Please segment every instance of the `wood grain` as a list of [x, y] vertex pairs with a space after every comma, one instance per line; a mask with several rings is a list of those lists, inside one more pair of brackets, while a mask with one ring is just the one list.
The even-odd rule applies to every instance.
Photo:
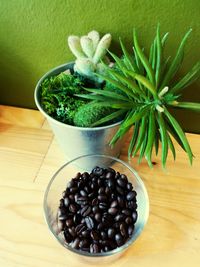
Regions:
[[[42, 204], [44, 192], [49, 180], [57, 169], [66, 161], [59, 148], [48, 125], [39, 112], [17, 108], [0, 106], [0, 174], [0, 194], [1, 198], [0, 205], [0, 267], [67, 267], [87, 267], [89, 263], [76, 257], [64, 249], [51, 235], [44, 220]], [[170, 154], [166, 170], [163, 170], [159, 158], [154, 156], [155, 165], [153, 170], [149, 169], [145, 160], [138, 166], [136, 157], [129, 162], [139, 173], [146, 185], [150, 199], [150, 214], [148, 222], [141, 236], [125, 254], [115, 262], [103, 263], [100, 259], [92, 266], [139, 267], [147, 267], [152, 266], [157, 267], [186, 267], [190, 266], [197, 267], [200, 263], [200, 135], [186, 134], [196, 157], [192, 168], [189, 164], [185, 154], [177, 146], [177, 160], [175, 164]], [[127, 161], [126, 151], [128, 142], [127, 138], [120, 158]]]

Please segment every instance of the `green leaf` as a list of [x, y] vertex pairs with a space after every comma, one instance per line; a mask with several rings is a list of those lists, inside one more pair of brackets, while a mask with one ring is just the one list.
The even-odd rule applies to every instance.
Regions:
[[136, 65], [133, 57], [131, 57], [126, 48], [121, 40], [121, 38], [118, 40], [120, 40], [120, 44], [125, 58], [129, 65], [125, 67], [130, 68], [134, 71], [137, 72], [139, 71], [137, 65]]
[[97, 126], [108, 122], [116, 118], [118, 118], [122, 115], [126, 113], [126, 111], [124, 110], [119, 110], [115, 112], [114, 112], [103, 118], [92, 124], [91, 127]]
[[148, 132], [145, 132], [143, 141], [141, 146], [140, 151], [138, 162], [140, 164], [144, 155], [146, 148], [148, 136]]
[[139, 128], [140, 122], [136, 122], [134, 127], [132, 136], [129, 146], [128, 151], [128, 155], [129, 159], [130, 159], [133, 149], [136, 143], [139, 131]]
[[126, 76], [128, 75], [123, 71], [123, 67], [124, 69], [126, 67], [123, 61], [123, 60], [118, 57], [113, 53], [109, 51], [107, 52], [110, 54], [117, 64], [119, 68], [124, 74]]
[[87, 91], [93, 93], [97, 95], [101, 95], [109, 98], [113, 98], [119, 100], [129, 101], [129, 98], [126, 97], [122, 95], [112, 91], [104, 90], [95, 89], [83, 88]]
[[174, 160], [176, 159], [176, 152], [171, 138], [169, 134], [168, 135], [168, 144], [173, 156]]
[[143, 107], [132, 115], [131, 117], [124, 122], [124, 126], [127, 127], [128, 127], [138, 121], [149, 112], [150, 106], [145, 106]]
[[133, 158], [134, 157], [140, 148], [142, 144], [143, 140], [144, 142], [144, 137], [147, 130], [147, 119], [145, 115], [143, 118], [142, 116], [141, 123], [141, 124], [138, 137], [136, 145], [134, 150], [132, 154]]
[[170, 90], [171, 93], [178, 93], [198, 79], [200, 75], [200, 61], [198, 62], [197, 62], [189, 72], [178, 82], [174, 85], [172, 87]]
[[153, 167], [151, 159], [152, 151], [155, 138], [156, 125], [155, 124], [154, 110], [152, 108], [149, 115], [148, 133], [147, 143], [145, 152], [146, 158], [150, 167]]
[[127, 71], [125, 70], [127, 73], [128, 74], [132, 77], [134, 78], [144, 86], [146, 87], [144, 88], [147, 88], [156, 99], [158, 98], [155, 87], [154, 87], [152, 83], [143, 76], [135, 73], [131, 71]]
[[164, 37], [163, 35], [161, 42], [163, 48], [165, 44], [169, 34], [169, 32], [168, 32], [164, 34]]
[[180, 102], [174, 101], [170, 103], [168, 103], [168, 104], [176, 108], [190, 109], [191, 110], [195, 111], [200, 112], [200, 103], [188, 102]]
[[97, 105], [103, 107], [108, 107], [116, 109], [120, 109], [133, 110], [139, 107], [140, 107], [141, 104], [137, 103], [126, 102], [122, 101], [106, 100], [101, 102], [97, 101], [97, 103], [95, 100], [96, 107]]
[[133, 46], [133, 51], [135, 56], [136, 64], [138, 68], [138, 73], [142, 74], [143, 75], [145, 70], [143, 65], [134, 47]]
[[157, 118], [160, 131], [161, 140], [162, 150], [162, 165], [165, 169], [166, 162], [168, 151], [168, 138], [165, 122], [164, 120], [161, 112], [158, 112], [157, 114]]
[[156, 45], [157, 50], [156, 57], [156, 72], [155, 76], [156, 84], [156, 88], [158, 88], [160, 81], [161, 68], [162, 60], [162, 46], [160, 34], [160, 28], [159, 24], [157, 28]]
[[190, 164], [192, 164], [193, 156], [190, 146], [184, 132], [183, 131], [181, 127], [173, 116], [169, 113], [167, 109], [165, 107], [164, 112], [164, 113], [168, 119], [174, 129], [178, 135], [186, 151], [190, 161]]
[[140, 47], [139, 43], [138, 42], [136, 31], [137, 30], [134, 30], [133, 37], [134, 41], [134, 45], [136, 52], [138, 55], [144, 67], [151, 82], [153, 84], [155, 83], [154, 74], [153, 70], [147, 58]]
[[155, 151], [156, 155], [158, 155], [159, 147], [159, 137], [156, 129], [155, 136], [154, 144], [155, 146]]
[[161, 89], [165, 87], [166, 86], [168, 86], [171, 80], [174, 76], [180, 67], [181, 64], [183, 59], [184, 51], [185, 44], [192, 30], [190, 29], [185, 35], [182, 40], [180, 44], [175, 57], [169, 69], [166, 74], [160, 87]]

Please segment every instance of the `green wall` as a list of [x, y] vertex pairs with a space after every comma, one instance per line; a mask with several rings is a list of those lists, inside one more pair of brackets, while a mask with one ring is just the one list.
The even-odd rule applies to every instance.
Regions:
[[[186, 48], [184, 69], [182, 68], [181, 73], [187, 70], [199, 59], [200, 49], [200, 35], [199, 28], [200, 0], [134, 0], [22, 0], [0, 0], [0, 62], [1, 66], [0, 77], [0, 103], [8, 105], [35, 108], [33, 97], [34, 88], [37, 81], [43, 74], [53, 67], [66, 62], [74, 60], [66, 44], [66, 39], [69, 34], [83, 35], [94, 28], [102, 33], [110, 32], [113, 36], [112, 50], [118, 51], [118, 37], [121, 36], [124, 41], [131, 47], [133, 26], [137, 28], [144, 46], [148, 47], [150, 41], [154, 33], [157, 23], [160, 22], [162, 33], [167, 31], [171, 32], [167, 49], [173, 54], [183, 34], [192, 26], [193, 30]], [[177, 115], [181, 120], [187, 130], [200, 132], [200, 114], [179, 112]], [[200, 90], [197, 82], [184, 94], [183, 99], [196, 101], [200, 102]]]

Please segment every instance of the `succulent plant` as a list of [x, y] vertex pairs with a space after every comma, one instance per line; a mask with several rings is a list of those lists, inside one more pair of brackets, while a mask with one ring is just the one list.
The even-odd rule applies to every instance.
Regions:
[[100, 40], [100, 34], [96, 31], [90, 31], [87, 36], [77, 37], [79, 36], [69, 36], [68, 39], [68, 44], [70, 49], [77, 59], [75, 61], [74, 70], [80, 74], [81, 75], [85, 76], [90, 79], [99, 82], [103, 81], [102, 80], [101, 78], [95, 75], [95, 73], [102, 74], [104, 73], [105, 67], [103, 63], [100, 61], [104, 60], [109, 62], [105, 55], [106, 55], [107, 49], [109, 48], [111, 41], [111, 34], [107, 33]]
[[[119, 129], [110, 142], [113, 146], [120, 137], [121, 139], [134, 124], [133, 132], [128, 151], [129, 157], [134, 156], [139, 152], [139, 163], [144, 156], [152, 168], [152, 159], [151, 161], [153, 147], [158, 154], [159, 142], [161, 142], [162, 154], [161, 153], [162, 165], [165, 167], [168, 154], [168, 149], [170, 149], [175, 160], [176, 154], [174, 143], [175, 139], [187, 154], [191, 164], [193, 159], [193, 154], [185, 134], [178, 122], [170, 112], [169, 108], [175, 108], [190, 109], [196, 111], [200, 111], [200, 103], [182, 102], [178, 100], [182, 91], [199, 77], [200, 73], [200, 61], [196, 63], [190, 71], [178, 80], [173, 78], [181, 66], [184, 55], [184, 47], [191, 30], [186, 33], [181, 42], [174, 58], [164, 58], [164, 48], [168, 35], [168, 33], [161, 37], [159, 25], [148, 56], [139, 44], [137, 35], [135, 29], [133, 35], [133, 52], [129, 53], [120, 39], [123, 55], [123, 60], [114, 54], [110, 53], [117, 65], [117, 69], [107, 68], [106, 75], [100, 75], [101, 78], [115, 86], [118, 90], [114, 92], [103, 90], [87, 89], [90, 94], [80, 96], [89, 99], [93, 101], [100, 106], [107, 106], [115, 109], [115, 111], [89, 126], [96, 126], [114, 119], [123, 114], [125, 117]], [[123, 94], [118, 93], [123, 91]]]

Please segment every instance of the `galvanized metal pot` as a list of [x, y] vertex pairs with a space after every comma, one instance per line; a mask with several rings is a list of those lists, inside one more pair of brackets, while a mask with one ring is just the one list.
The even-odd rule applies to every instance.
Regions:
[[91, 128], [87, 128], [79, 127], [68, 125], [58, 121], [51, 117], [46, 113], [42, 107], [40, 93], [41, 95], [41, 84], [45, 78], [53, 76], [58, 74], [68, 69], [72, 69], [73, 63], [69, 63], [57, 67], [51, 70], [42, 77], [37, 84], [35, 90], [35, 102], [38, 108], [41, 112], [47, 119], [54, 133], [58, 143], [66, 156], [67, 159], [70, 160], [82, 155], [93, 154], [101, 154], [113, 156], [118, 157], [121, 149], [124, 143], [123, 139], [119, 140], [113, 148], [109, 147], [109, 142], [118, 129], [120, 124], [120, 122], [107, 126]]

